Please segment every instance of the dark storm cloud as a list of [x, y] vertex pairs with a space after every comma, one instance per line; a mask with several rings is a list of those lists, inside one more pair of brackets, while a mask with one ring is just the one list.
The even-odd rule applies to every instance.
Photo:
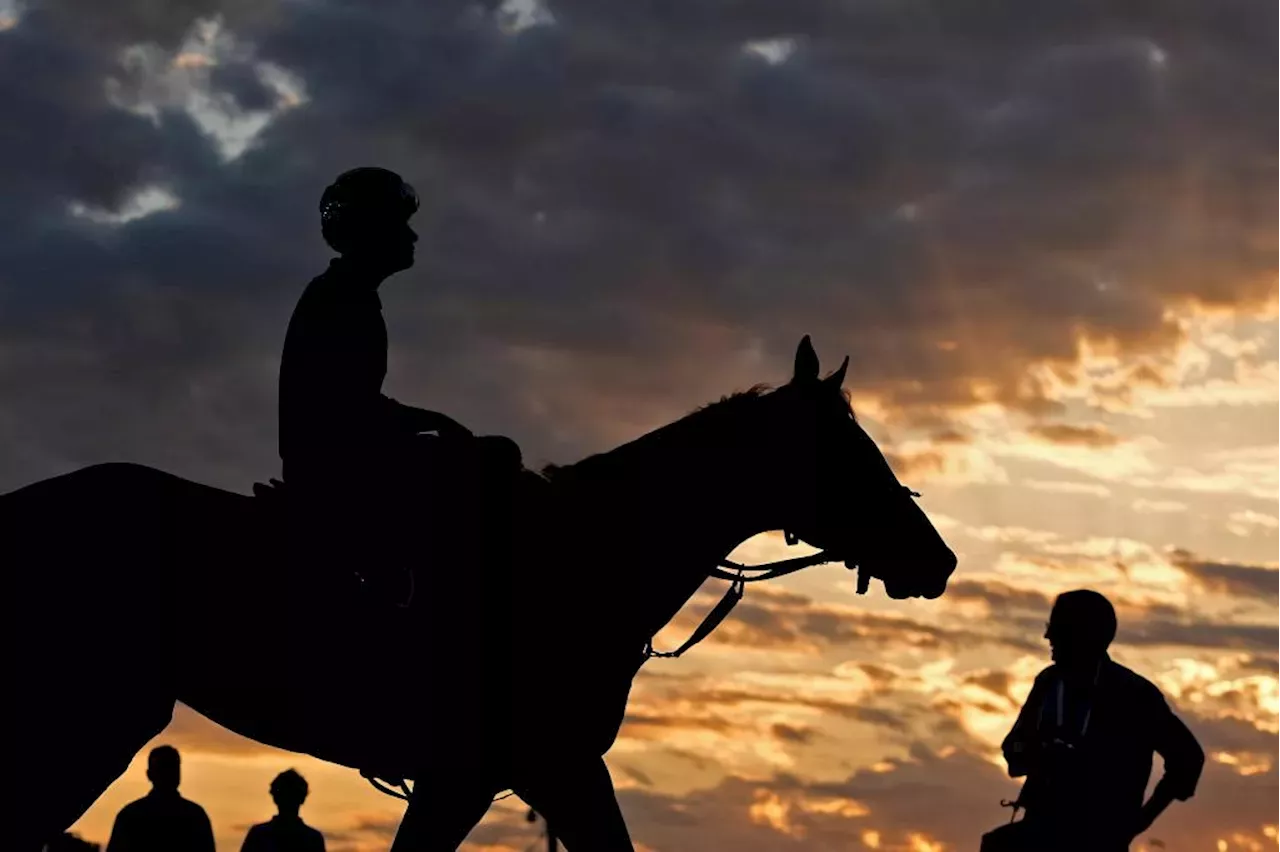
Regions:
[[[314, 226], [314, 199], [333, 174], [358, 163], [385, 163], [413, 180], [425, 196], [418, 267], [386, 288], [394, 343], [392, 390], [521, 439], [535, 457], [572, 457], [654, 426], [737, 386], [784, 379], [796, 339], [810, 332], [827, 359], [852, 354], [854, 382], [906, 405], [931, 407], [971, 401], [980, 382], [1005, 403], [1043, 409], [1043, 392], [1022, 374], [1032, 360], [1074, 357], [1080, 331], [1140, 348], [1174, 340], [1163, 309], [1175, 297], [1234, 304], [1269, 297], [1274, 279], [1275, 92], [1272, 3], [933, 3], [551, 3], [555, 24], [504, 35], [494, 9], [462, 3], [114, 3], [36, 3], [0, 39], [0, 89], [8, 128], [0, 140], [6, 228], [0, 236], [0, 390], [4, 395], [0, 481], [7, 486], [93, 460], [127, 457], [227, 484], [274, 472], [274, 365], [293, 298], [325, 260]], [[123, 67], [121, 50], [143, 42], [173, 53], [196, 18], [219, 15], [246, 52], [224, 58], [200, 85], [249, 110], [272, 102], [254, 63], [267, 60], [301, 79], [308, 101], [277, 119], [242, 157], [224, 163], [211, 139], [172, 104], [153, 119], [120, 111], [106, 100], [107, 78], [137, 106], [161, 92], [159, 56]], [[116, 228], [67, 218], [69, 201], [116, 210], [134, 189], [164, 184], [182, 206]], [[792, 37], [790, 56], [776, 65], [741, 48], [746, 40]]]

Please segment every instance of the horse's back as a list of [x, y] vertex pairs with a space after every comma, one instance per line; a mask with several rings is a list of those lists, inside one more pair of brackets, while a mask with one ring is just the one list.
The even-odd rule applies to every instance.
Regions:
[[25, 486], [0, 496], [0, 542], [4, 555], [4, 574], [10, 590], [9, 605], [17, 619], [64, 624], [74, 618], [93, 625], [112, 613], [133, 613], [172, 598], [180, 571], [174, 570], [185, 556], [213, 557], [244, 523], [232, 518], [246, 510], [252, 499], [203, 485], [142, 465], [116, 462], [89, 466]]
[[224, 502], [248, 498], [188, 480], [158, 469], [130, 462], [108, 462], [88, 466], [32, 483], [0, 496], [0, 525], [14, 529], [19, 522], [38, 522], [54, 520], [64, 513], [89, 510], [101, 516], [133, 513], [142, 503], [157, 506], [171, 505], [174, 499], [197, 499]]

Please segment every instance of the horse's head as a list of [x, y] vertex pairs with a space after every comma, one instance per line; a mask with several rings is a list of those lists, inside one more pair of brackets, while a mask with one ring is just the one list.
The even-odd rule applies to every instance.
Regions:
[[786, 458], [770, 459], [770, 485], [783, 493], [782, 511], [788, 532], [806, 543], [838, 555], [850, 567], [859, 568], [861, 588], [869, 576], [881, 579], [890, 598], [940, 597], [958, 561], [914, 499], [917, 495], [900, 483], [878, 447], [857, 422], [842, 386], [849, 358], [833, 373], [821, 379], [818, 358], [807, 335], [798, 346], [792, 380], [767, 396], [769, 452], [781, 452]]

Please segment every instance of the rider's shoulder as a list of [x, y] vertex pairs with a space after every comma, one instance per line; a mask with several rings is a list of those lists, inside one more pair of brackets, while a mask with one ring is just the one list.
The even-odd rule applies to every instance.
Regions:
[[351, 278], [335, 259], [325, 271], [311, 279], [303, 291], [295, 309], [295, 318], [323, 316], [337, 314], [349, 317], [351, 311], [378, 304], [376, 292], [364, 288], [351, 286]]
[[334, 258], [326, 269], [311, 279], [304, 291], [304, 298], [314, 299], [327, 296], [334, 295], [344, 290], [343, 284], [347, 276], [338, 258]]

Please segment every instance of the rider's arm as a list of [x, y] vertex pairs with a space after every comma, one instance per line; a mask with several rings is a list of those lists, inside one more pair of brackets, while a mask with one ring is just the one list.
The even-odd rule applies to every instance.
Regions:
[[1174, 800], [1184, 801], [1193, 796], [1203, 769], [1205, 758], [1203, 750], [1190, 730], [1174, 713], [1162, 696], [1157, 696], [1151, 721], [1154, 747], [1164, 760], [1164, 773], [1149, 799], [1142, 807], [1136, 834], [1150, 827], [1154, 822]]
[[1014, 778], [1026, 776], [1034, 769], [1039, 757], [1040, 747], [1036, 721], [1041, 706], [1044, 689], [1042, 675], [1035, 682], [1010, 732], [1002, 744], [1002, 750], [1008, 766], [1009, 775]]
[[381, 399], [389, 417], [398, 429], [414, 434], [425, 432], [436, 431], [443, 436], [470, 436], [471, 432], [459, 423], [441, 413], [417, 408], [401, 403], [383, 394]]

